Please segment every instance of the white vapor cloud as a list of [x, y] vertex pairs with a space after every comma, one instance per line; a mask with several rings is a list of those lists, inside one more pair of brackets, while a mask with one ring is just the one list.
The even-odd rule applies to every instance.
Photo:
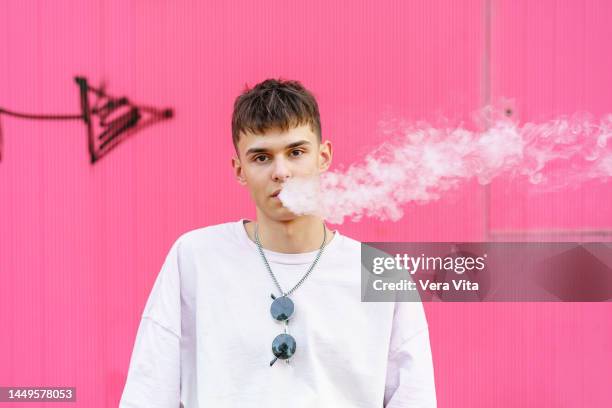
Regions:
[[319, 178], [304, 179], [292, 178], [284, 185], [279, 197], [285, 207], [297, 214], [318, 214], [334, 224], [341, 224], [347, 218], [358, 222], [363, 216], [386, 220], [398, 221], [403, 215], [403, 205], [413, 202], [424, 204], [440, 198], [445, 191], [456, 188], [475, 178], [481, 184], [488, 184], [501, 174], [523, 177], [543, 191], [553, 191], [576, 185], [590, 179], [609, 180], [612, 174], [612, 114], [606, 114], [597, 122], [588, 114], [576, 114], [570, 118], [562, 117], [541, 124], [527, 123], [521, 125], [489, 107], [478, 112], [476, 118], [487, 123], [486, 130], [474, 131], [462, 127], [436, 128], [424, 123], [412, 124], [397, 120], [393, 125], [386, 124], [385, 132], [390, 134], [390, 139], [374, 149], [360, 162], [351, 164], [346, 170], [324, 172]]

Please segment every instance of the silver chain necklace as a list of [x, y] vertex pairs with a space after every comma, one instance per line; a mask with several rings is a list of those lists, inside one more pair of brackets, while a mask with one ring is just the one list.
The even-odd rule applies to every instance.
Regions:
[[275, 363], [277, 359], [283, 359], [288, 363], [291, 356], [295, 353], [296, 345], [295, 339], [287, 332], [289, 320], [294, 311], [294, 306], [293, 302], [289, 297], [305, 280], [310, 274], [317, 263], [324, 249], [326, 241], [326, 230], [324, 222], [323, 224], [324, 236], [323, 241], [317, 254], [315, 259], [305, 274], [292, 289], [287, 292], [283, 291], [266, 258], [259, 240], [258, 229], [258, 222], [255, 225], [255, 239], [259, 252], [266, 267], [270, 275], [281, 295], [280, 297], [275, 297], [273, 293], [271, 295], [273, 302], [270, 309], [271, 314], [274, 319], [278, 321], [285, 321], [284, 333], [279, 335], [273, 340], [272, 347], [272, 351], [275, 357], [270, 363], [270, 367]]

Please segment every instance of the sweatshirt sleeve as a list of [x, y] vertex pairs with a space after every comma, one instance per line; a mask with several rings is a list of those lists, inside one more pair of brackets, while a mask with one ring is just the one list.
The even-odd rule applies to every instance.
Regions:
[[388, 363], [384, 402], [384, 408], [436, 408], [436, 400], [433, 364], [432, 360], [427, 322], [421, 302], [396, 302], [395, 307]]
[[172, 246], [155, 281], [145, 306], [137, 333], [131, 357], [126, 381], [122, 396], [118, 408], [178, 408], [180, 403], [180, 358], [181, 312], [179, 253], [180, 243], [178, 239]]

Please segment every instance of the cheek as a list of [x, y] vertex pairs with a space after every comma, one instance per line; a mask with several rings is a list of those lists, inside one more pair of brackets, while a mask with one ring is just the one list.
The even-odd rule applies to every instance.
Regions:
[[261, 194], [262, 191], [265, 191], [266, 186], [266, 182], [265, 175], [263, 171], [252, 171], [247, 173], [247, 180], [249, 188], [253, 194]]
[[300, 167], [300, 173], [306, 175], [310, 175], [317, 174], [319, 170], [319, 167], [318, 156], [314, 155], [310, 157], [309, 156], [308, 160], [305, 160]]

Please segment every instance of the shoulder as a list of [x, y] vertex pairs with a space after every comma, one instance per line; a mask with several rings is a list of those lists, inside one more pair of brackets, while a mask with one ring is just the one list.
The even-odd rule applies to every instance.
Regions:
[[332, 251], [338, 255], [344, 257], [348, 257], [352, 258], [356, 257], [359, 259], [361, 250], [361, 242], [340, 233], [340, 235], [333, 238], [339, 240], [333, 247]]
[[354, 239], [345, 235], [341, 235], [342, 241], [342, 245], [345, 250], [360, 250], [361, 246], [361, 242]]
[[182, 234], [175, 240], [174, 245], [179, 246], [182, 248], [197, 248], [214, 246], [220, 243], [225, 243], [236, 239], [236, 221], [223, 223], [201, 227], [187, 231]]

